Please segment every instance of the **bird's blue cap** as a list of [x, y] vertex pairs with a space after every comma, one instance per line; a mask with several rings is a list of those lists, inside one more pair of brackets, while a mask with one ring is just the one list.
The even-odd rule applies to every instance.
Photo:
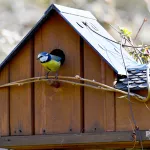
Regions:
[[38, 54], [37, 59], [39, 59], [43, 56], [48, 56], [50, 54], [46, 52], [42, 52]]

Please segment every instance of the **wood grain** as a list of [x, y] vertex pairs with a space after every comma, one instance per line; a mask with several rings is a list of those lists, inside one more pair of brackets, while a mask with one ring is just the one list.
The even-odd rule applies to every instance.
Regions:
[[[7, 88], [1, 88], [0, 91], [0, 136], [4, 136], [9, 135], [9, 87], [5, 87]], [[4, 84], [9, 82], [9, 65], [6, 65], [0, 73], [0, 85]]]
[[[115, 131], [115, 93], [113, 92], [106, 92], [105, 107], [105, 117], [106, 115], [105, 123], [106, 127], [104, 128], [108, 131]], [[110, 86], [113, 87], [113, 83], [115, 79], [115, 75], [114, 72], [110, 66], [108, 66], [105, 62], [106, 74], [105, 72], [105, 77], [106, 79], [105, 84]]]
[[[11, 135], [30, 135], [32, 131], [31, 130], [31, 115], [31, 84], [25, 84], [27, 85], [19, 86], [14, 86], [10, 87], [10, 121]], [[31, 42], [30, 40], [12, 60], [11, 59], [10, 66], [10, 82], [28, 78], [31, 77]]]
[[[134, 143], [133, 143], [132, 139], [131, 132], [101, 132], [101, 134], [70, 134], [44, 135], [24, 136], [16, 136], [4, 137], [0, 138], [0, 146], [2, 147], [21, 148], [36, 149], [41, 148], [45, 149], [52, 148], [78, 148], [117, 148], [121, 147], [128, 148], [132, 148]], [[145, 147], [149, 145], [150, 147], [150, 140], [146, 137], [146, 133], [145, 131], [141, 131], [141, 134], [143, 141], [144, 148]], [[140, 143], [138, 142], [139, 138], [139, 136], [137, 136], [137, 138], [136, 147], [140, 147]]]
[[[132, 130], [133, 127], [134, 129], [134, 124], [132, 120], [130, 111], [129, 106], [128, 100], [126, 99], [118, 99], [119, 96], [121, 96], [121, 94], [116, 94], [116, 130], [119, 131], [128, 131]], [[131, 99], [132, 102], [133, 114], [135, 118], [136, 122], [140, 129], [141, 130], [148, 130], [150, 126], [150, 121], [149, 116], [150, 110], [146, 108], [145, 104]], [[137, 93], [145, 96], [147, 95], [147, 91], [146, 90], [140, 91]], [[150, 109], [150, 102], [149, 100], [146, 104]], [[130, 121], [131, 120], [132, 123], [130, 123]], [[128, 119], [130, 118], [130, 120]]]
[[[63, 83], [61, 84], [60, 88], [51, 87], [48, 83], [44, 83], [35, 83], [35, 134], [63, 133], [76, 133], [80, 132], [80, 125], [81, 127], [80, 120], [80, 87], [77, 87]], [[58, 14], [54, 13], [52, 17], [48, 19], [38, 31], [35, 35], [35, 59], [40, 51], [45, 51], [49, 52], [56, 48], [62, 49], [66, 55], [66, 59], [64, 64], [60, 70], [59, 75], [67, 76], [71, 76], [80, 75], [80, 38], [75, 32]], [[44, 75], [46, 72], [38, 61], [35, 60], [35, 71], [34, 69], [35, 76]], [[51, 75], [55, 75], [52, 72]]]
[[[84, 96], [85, 100], [84, 99], [85, 109], [85, 131], [88, 132], [98, 132], [106, 130], [114, 130], [114, 97], [112, 93], [107, 92], [103, 91], [99, 91], [94, 89], [85, 88], [84, 92]], [[113, 71], [109, 67], [91, 47], [85, 42], [84, 51], [84, 77], [89, 79], [97, 81], [102, 83], [107, 84], [112, 86], [114, 78]]]

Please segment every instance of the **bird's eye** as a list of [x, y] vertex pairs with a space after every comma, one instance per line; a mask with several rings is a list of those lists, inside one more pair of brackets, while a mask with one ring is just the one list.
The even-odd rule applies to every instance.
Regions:
[[44, 56], [42, 56], [42, 55], [37, 58], [39, 59]]

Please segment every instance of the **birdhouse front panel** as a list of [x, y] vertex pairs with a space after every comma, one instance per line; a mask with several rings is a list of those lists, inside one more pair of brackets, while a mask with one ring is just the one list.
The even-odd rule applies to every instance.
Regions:
[[[10, 127], [10, 135], [19, 135], [44, 134], [67, 133], [94, 132], [99, 132], [107, 130], [112, 131], [115, 129], [114, 122], [114, 93], [106, 92], [84, 87], [76, 86], [66, 83], [60, 82], [60, 87], [58, 88], [51, 86], [51, 81], [46, 82], [39, 82], [22, 85], [14, 86], [9, 87], [8, 101], [9, 113], [6, 113], [9, 115], [10, 119], [8, 123]], [[55, 49], [59, 49], [63, 51], [65, 55], [65, 62], [58, 72], [59, 76], [68, 76], [72, 77], [79, 76], [97, 81], [112, 86], [114, 79], [114, 72], [96, 52], [84, 40], [81, 36], [77, 34], [73, 28], [56, 12], [52, 12], [51, 16], [49, 16], [26, 43], [9, 63], [9, 82], [13, 82], [34, 77], [46, 76], [47, 71], [37, 59], [38, 54], [42, 52], [47, 52], [49, 53]], [[55, 75], [52, 71], [49, 75]]]
[[[35, 96], [35, 134], [63, 133], [75, 133], [80, 132], [81, 126], [80, 119], [81, 121], [81, 92], [79, 86], [73, 86], [65, 83], [61, 83], [60, 88], [55, 88], [49, 85], [50, 83], [40, 82], [35, 84], [35, 92], [34, 90]], [[51, 52], [54, 49], [62, 49], [65, 54], [66, 59], [62, 67], [58, 72], [60, 76], [70, 76], [81, 75], [81, 70], [80, 41], [80, 37], [57, 13], [53, 13], [53, 14], [40, 28], [36, 33], [34, 43], [35, 44], [34, 49], [34, 58], [36, 58], [39, 53], [43, 51]], [[42, 65], [35, 59], [34, 63], [35, 65], [34, 72], [35, 76], [40, 76], [45, 75], [46, 72]], [[50, 73], [50, 75], [55, 75], [54, 73]]]

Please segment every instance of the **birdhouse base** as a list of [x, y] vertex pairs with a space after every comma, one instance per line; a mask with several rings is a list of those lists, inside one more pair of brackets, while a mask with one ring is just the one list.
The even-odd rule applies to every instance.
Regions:
[[[132, 148], [134, 143], [131, 133], [132, 131], [121, 131], [119, 132], [102, 132], [98, 134], [99, 133], [91, 133], [69, 134], [41, 135], [20, 136], [12, 136], [0, 137], [0, 147], [6, 148], [23, 149], [42, 149], [42, 148], [46, 149], [51, 148], [49, 149], [60, 148], [72, 148], [70, 149], [76, 148], [74, 149], [81, 148], [92, 148], [100, 149], [103, 148]], [[148, 131], [140, 131], [141, 135], [143, 139], [143, 143], [142, 141], [144, 147], [149, 147], [150, 145], [150, 141], [146, 133]], [[137, 140], [135, 144], [135, 148], [140, 148], [139, 137], [140, 136], [137, 136]]]

